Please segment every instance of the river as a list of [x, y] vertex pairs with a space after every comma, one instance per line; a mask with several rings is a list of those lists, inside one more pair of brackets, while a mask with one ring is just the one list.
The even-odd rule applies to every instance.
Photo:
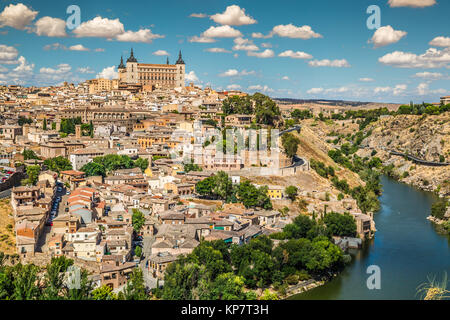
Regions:
[[[430, 212], [431, 206], [437, 199], [432, 193], [424, 192], [386, 177], [382, 177], [383, 194], [380, 198], [381, 210], [374, 215], [377, 231], [374, 239], [366, 243], [362, 250], [351, 251], [353, 261], [342, 273], [325, 285], [290, 298], [297, 300], [309, 299], [340, 300], [356, 299], [367, 300], [392, 299], [418, 299], [421, 297], [416, 294], [418, 286], [427, 281], [427, 276], [435, 276], [437, 280], [442, 280], [445, 270], [450, 277], [450, 241], [448, 237], [437, 233], [433, 224], [426, 219]], [[366, 282], [369, 276], [366, 271], [370, 265], [379, 266], [381, 273], [381, 289], [368, 290]]]

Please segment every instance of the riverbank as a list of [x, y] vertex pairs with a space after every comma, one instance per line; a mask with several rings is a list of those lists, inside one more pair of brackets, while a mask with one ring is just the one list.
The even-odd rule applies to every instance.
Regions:
[[[422, 191], [384, 176], [382, 182], [384, 192], [380, 198], [381, 208], [374, 216], [378, 231], [374, 239], [365, 242], [361, 250], [349, 250], [353, 261], [340, 274], [323, 285], [294, 296], [289, 299], [298, 300], [352, 300], [405, 299], [409, 300], [420, 299], [417, 293], [417, 288], [427, 282], [428, 277], [441, 278], [444, 271], [448, 270], [450, 263], [450, 238], [436, 232], [434, 224], [425, 218], [430, 214], [431, 206], [438, 199], [434, 194]], [[371, 290], [367, 288], [368, 268], [374, 265], [380, 267], [381, 290]]]

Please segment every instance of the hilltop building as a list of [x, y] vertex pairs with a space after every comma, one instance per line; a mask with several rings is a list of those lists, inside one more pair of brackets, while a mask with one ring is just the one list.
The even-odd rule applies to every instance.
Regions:
[[169, 88], [184, 87], [185, 83], [185, 62], [183, 61], [181, 52], [180, 50], [178, 59], [174, 65], [169, 64], [169, 59], [167, 58], [167, 64], [150, 64], [138, 63], [137, 59], [133, 56], [135, 55], [132, 48], [130, 56], [127, 60], [125, 65], [123, 61], [123, 57], [121, 57], [121, 61], [118, 67], [119, 78], [119, 82], [131, 85], [142, 85], [142, 88], [151, 90], [155, 88]]

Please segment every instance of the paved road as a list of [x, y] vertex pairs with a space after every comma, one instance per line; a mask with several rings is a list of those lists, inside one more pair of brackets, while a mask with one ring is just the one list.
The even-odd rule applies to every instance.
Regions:
[[[143, 258], [141, 262], [140, 263], [140, 268], [142, 269], [144, 277], [144, 280], [147, 288], [151, 289], [156, 288], [157, 284], [157, 279], [153, 277], [146, 267], [147, 262], [149, 258], [151, 255], [151, 247], [155, 241], [155, 237], [153, 236], [147, 236], [143, 238]], [[162, 283], [164, 282], [160, 281], [160, 285], [164, 284]]]

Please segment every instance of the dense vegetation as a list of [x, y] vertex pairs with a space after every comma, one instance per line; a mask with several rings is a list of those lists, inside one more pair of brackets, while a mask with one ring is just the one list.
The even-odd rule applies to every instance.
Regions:
[[51, 262], [44, 268], [41, 268], [32, 264], [23, 265], [19, 263], [13, 266], [6, 265], [6, 258], [4, 254], [0, 252], [0, 300], [117, 300], [145, 300], [149, 297], [146, 292], [142, 272], [139, 268], [136, 268], [131, 275], [127, 285], [123, 291], [117, 295], [113, 293], [109, 287], [103, 286], [94, 290], [93, 283], [88, 279], [88, 274], [86, 270], [80, 270], [79, 288], [74, 288], [68, 284], [66, 271], [73, 265], [73, 260], [64, 257], [52, 258]]
[[300, 144], [300, 139], [290, 133], [285, 133], [282, 137], [282, 144], [285, 154], [290, 158], [294, 157], [297, 153], [299, 144]]
[[139, 167], [143, 172], [149, 165], [148, 159], [139, 158], [134, 161], [129, 157], [125, 155], [118, 155], [112, 154], [101, 157], [97, 157], [91, 162], [82, 167], [80, 171], [85, 172], [86, 176], [101, 176], [105, 177], [109, 173], [116, 170], [125, 169], [129, 169]]
[[449, 207], [449, 200], [445, 198], [442, 198], [440, 199], [432, 205], [431, 210], [431, 215], [436, 218], [439, 219], [443, 220], [445, 217], [446, 212], [448, 207]]
[[[162, 290], [155, 290], [156, 295], [165, 299], [173, 300], [186, 299], [255, 299], [255, 294], [250, 289], [265, 288], [272, 287], [281, 294], [285, 294], [286, 287], [311, 278], [327, 278], [344, 266], [345, 260], [342, 250], [331, 242], [331, 235], [335, 234], [353, 235], [356, 228], [354, 221], [349, 215], [328, 214], [325, 221], [317, 222], [305, 216], [300, 216], [295, 219], [293, 224], [287, 225], [281, 233], [274, 234], [270, 237], [262, 236], [252, 239], [249, 243], [240, 245], [234, 244], [228, 246], [223, 241], [203, 242], [189, 255], [181, 257], [176, 261], [168, 266], [165, 273], [165, 284]], [[283, 239], [276, 247], [272, 239]]]
[[44, 165], [50, 170], [59, 173], [62, 171], [65, 171], [72, 170], [72, 165], [70, 161], [66, 158], [59, 156], [59, 157], [48, 159], [44, 161]]
[[239, 185], [233, 185], [231, 178], [224, 171], [219, 171], [217, 174], [198, 182], [195, 188], [197, 194], [206, 198], [218, 200], [216, 199], [222, 200], [228, 203], [233, 203], [242, 202], [246, 208], [252, 208], [259, 207], [268, 210], [272, 209], [272, 204], [267, 194], [268, 189], [266, 186], [258, 188], [256, 187], [248, 181], [241, 182]]
[[256, 94], [242, 97], [238, 96], [233, 96], [228, 98], [223, 101], [222, 109], [225, 116], [234, 114], [238, 114], [255, 115], [255, 119], [257, 124], [271, 125], [272, 126], [276, 124], [280, 118], [281, 113], [277, 105], [273, 100], [266, 96], [260, 93], [254, 93]]

